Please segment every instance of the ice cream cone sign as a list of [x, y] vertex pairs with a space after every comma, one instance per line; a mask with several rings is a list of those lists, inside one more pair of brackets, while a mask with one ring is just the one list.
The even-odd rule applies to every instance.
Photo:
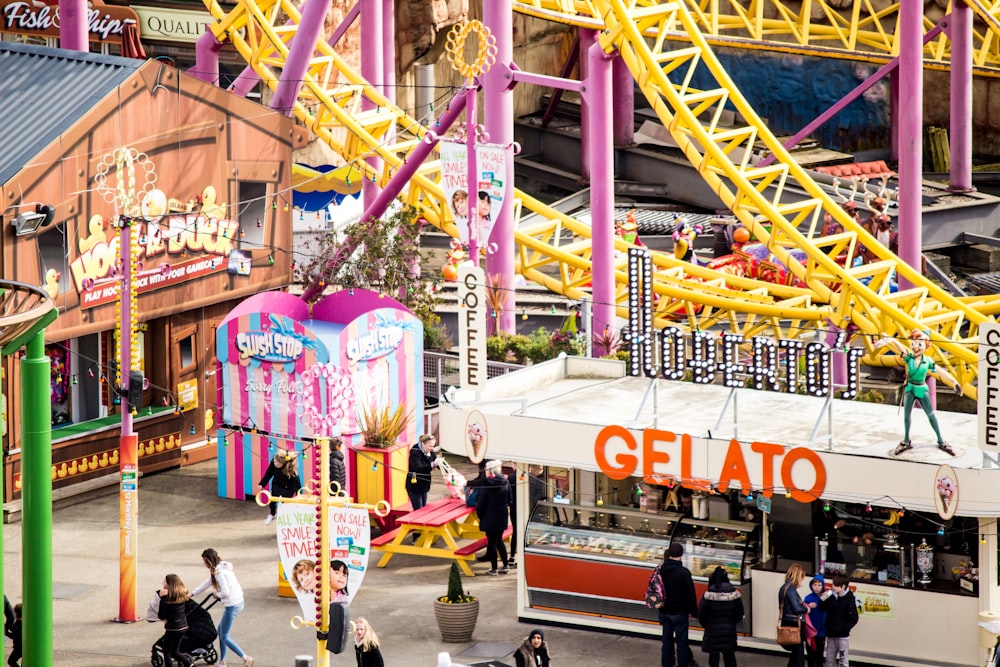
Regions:
[[955, 516], [959, 501], [959, 492], [956, 474], [950, 465], [944, 464], [939, 467], [935, 476], [934, 498], [937, 511], [941, 519], [948, 520]]
[[477, 410], [473, 410], [469, 415], [466, 423], [467, 445], [467, 454], [471, 462], [478, 463], [484, 459], [488, 450], [488, 434], [485, 416]]

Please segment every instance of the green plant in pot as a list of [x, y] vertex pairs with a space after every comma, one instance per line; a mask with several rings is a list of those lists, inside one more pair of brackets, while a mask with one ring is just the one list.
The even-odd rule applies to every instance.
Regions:
[[436, 598], [434, 602], [435, 617], [444, 642], [470, 642], [478, 618], [479, 600], [463, 589], [460, 570], [457, 562], [453, 562], [450, 569], [447, 594]]
[[407, 411], [404, 403], [399, 403], [394, 410], [388, 407], [370, 406], [365, 406], [359, 409], [360, 432], [364, 439], [365, 446], [376, 448], [385, 448], [393, 446], [406, 430], [413, 417], [412, 409]]

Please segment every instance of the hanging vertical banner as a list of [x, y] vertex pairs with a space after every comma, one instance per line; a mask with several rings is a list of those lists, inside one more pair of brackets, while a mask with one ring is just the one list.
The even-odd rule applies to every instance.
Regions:
[[277, 515], [277, 541], [280, 560], [286, 577], [300, 604], [303, 620], [315, 623], [319, 585], [332, 585], [329, 600], [350, 602], [360, 587], [368, 566], [371, 533], [368, 511], [360, 508], [333, 506], [327, 508], [327, 521], [323, 529], [330, 530], [330, 553], [327, 558], [317, 558], [316, 508], [313, 504], [279, 503]]
[[477, 266], [463, 264], [459, 269], [458, 289], [459, 307], [459, 335], [460, 353], [459, 357], [460, 387], [479, 389], [484, 387], [487, 379], [486, 368], [487, 364], [486, 347], [487, 330], [486, 289], [484, 270]]
[[981, 449], [995, 452], [1000, 451], [1000, 325], [993, 322], [983, 322], [978, 329], [978, 410], [978, 444]]
[[506, 189], [503, 179], [506, 172], [507, 151], [502, 145], [484, 144], [476, 146], [478, 172], [475, 187], [470, 190], [468, 183], [467, 146], [463, 143], [441, 141], [439, 146], [442, 180], [446, 203], [452, 212], [463, 244], [469, 244], [468, 209], [469, 204], [476, 205], [478, 228], [475, 238], [481, 247], [485, 247], [492, 231], [493, 224], [502, 206]]

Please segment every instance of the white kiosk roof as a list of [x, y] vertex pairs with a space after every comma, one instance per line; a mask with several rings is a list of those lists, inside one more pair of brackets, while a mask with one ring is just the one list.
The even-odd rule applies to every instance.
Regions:
[[[911, 438], [915, 448], [898, 458], [889, 455], [902, 437], [903, 418], [897, 406], [841, 400], [828, 401], [810, 396], [626, 376], [623, 362], [566, 356], [490, 380], [484, 391], [452, 390], [441, 404], [440, 442], [447, 451], [469, 455], [468, 425], [479, 420], [487, 431], [487, 457], [605, 472], [611, 467], [642, 477], [644, 456], [657, 459], [651, 466], [651, 474], [718, 483], [723, 477], [733, 481], [743, 470], [754, 492], [785, 493], [789, 488], [820, 491], [814, 497], [935, 512], [936, 476], [941, 463], [954, 467], [960, 491], [958, 514], [966, 516], [1000, 516], [994, 493], [1000, 473], [988, 454], [977, 448], [976, 415], [937, 411], [942, 436], [957, 450], [954, 458], [937, 448], [934, 433], [921, 410], [913, 410]], [[681, 436], [689, 436], [690, 447], [685, 451]], [[607, 426], [621, 426], [623, 430], [601, 432]], [[753, 443], [780, 445], [779, 450]]]

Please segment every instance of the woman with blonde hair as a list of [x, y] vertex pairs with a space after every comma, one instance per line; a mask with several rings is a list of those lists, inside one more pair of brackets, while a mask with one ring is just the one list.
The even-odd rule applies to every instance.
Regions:
[[[801, 563], [793, 563], [788, 569], [785, 576], [785, 581], [779, 589], [778, 596], [780, 619], [780, 625], [786, 627], [802, 627], [802, 618], [808, 611], [797, 590], [807, 575]], [[800, 641], [797, 645], [783, 647], [791, 653], [787, 665], [791, 667], [804, 667], [804, 644]]]
[[384, 662], [380, 650], [378, 637], [366, 618], [360, 617], [355, 622], [355, 647], [357, 667], [384, 667]]

